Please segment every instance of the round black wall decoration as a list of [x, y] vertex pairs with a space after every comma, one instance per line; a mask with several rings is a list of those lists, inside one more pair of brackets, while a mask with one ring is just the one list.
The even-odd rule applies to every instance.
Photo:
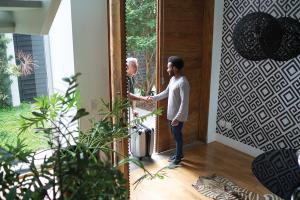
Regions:
[[300, 52], [300, 22], [295, 19], [288, 17], [282, 17], [277, 20], [281, 26], [281, 27], [283, 31], [283, 35], [279, 49], [275, 52], [272, 54], [271, 58], [277, 61], [286, 61], [296, 57]]
[[282, 35], [282, 31], [279, 22], [272, 16], [266, 13], [260, 12], [255, 12], [247, 15], [242, 18], [236, 25], [233, 32], [233, 43], [236, 51], [243, 57], [249, 60], [259, 61], [267, 58], [271, 56], [280, 47]]

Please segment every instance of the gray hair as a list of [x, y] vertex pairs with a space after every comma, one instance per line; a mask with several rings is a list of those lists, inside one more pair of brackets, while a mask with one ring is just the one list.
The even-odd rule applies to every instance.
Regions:
[[138, 68], [138, 62], [137, 58], [131, 57], [130, 57], [126, 59], [126, 63], [127, 65], [132, 64], [137, 68]]

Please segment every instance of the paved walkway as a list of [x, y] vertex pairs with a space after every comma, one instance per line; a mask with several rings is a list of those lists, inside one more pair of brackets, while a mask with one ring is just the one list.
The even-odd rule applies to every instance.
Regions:
[[[143, 124], [148, 127], [150, 128], [154, 128], [155, 130], [156, 126], [156, 118], [155, 116], [151, 116], [150, 118], [149, 116]], [[139, 116], [143, 116], [150, 113], [149, 111], [139, 108], [134, 109], [139, 113]]]

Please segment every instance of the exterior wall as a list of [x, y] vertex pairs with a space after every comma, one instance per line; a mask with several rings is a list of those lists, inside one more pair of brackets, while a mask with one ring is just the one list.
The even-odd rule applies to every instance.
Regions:
[[46, 61], [45, 56], [46, 58], [45, 53], [44, 36], [40, 36], [32, 35], [31, 37], [32, 51], [32, 55], [35, 60], [35, 61], [37, 64], [34, 75], [35, 76], [36, 92], [37, 96], [46, 95], [48, 95], [48, 81]]
[[19, 83], [20, 101], [26, 101], [31, 102], [36, 97], [43, 95], [48, 95], [47, 76], [46, 66], [45, 59], [44, 40], [44, 36], [28, 35], [18, 34], [14, 34], [13, 37], [14, 44], [15, 56], [21, 51], [32, 55], [35, 65], [36, 65], [33, 73], [29, 75], [25, 76], [20, 76], [18, 79]]
[[[33, 72], [32, 74], [25, 76], [19, 76], [18, 78], [19, 86], [20, 98], [21, 102], [24, 101], [29, 102], [33, 101], [33, 98], [37, 97], [36, 91], [35, 76]], [[13, 38], [15, 51], [15, 57], [18, 52], [23, 51], [21, 52], [32, 54], [32, 50], [31, 37], [30, 35], [17, 34], [13, 34]]]

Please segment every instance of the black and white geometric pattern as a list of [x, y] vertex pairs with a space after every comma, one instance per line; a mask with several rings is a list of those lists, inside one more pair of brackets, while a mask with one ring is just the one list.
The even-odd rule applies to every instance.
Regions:
[[[244, 16], [252, 12], [258, 11], [259, 0], [224, 0], [224, 7], [221, 58], [220, 79], [218, 101], [217, 124], [217, 133], [246, 144], [265, 151], [283, 148], [289, 148], [300, 149], [300, 56], [288, 61], [276, 61], [268, 59], [261, 61], [253, 61], [247, 60], [242, 57], [234, 50], [232, 38], [233, 29], [239, 20]], [[285, 16], [300, 19], [300, 0], [294, 0], [284, 1], [282, 0], [265, 0], [261, 2], [260, 11], [268, 13], [277, 18]], [[231, 122], [231, 127], [226, 126], [219, 121]], [[285, 11], [286, 6], [288, 8], [286, 13]]]

